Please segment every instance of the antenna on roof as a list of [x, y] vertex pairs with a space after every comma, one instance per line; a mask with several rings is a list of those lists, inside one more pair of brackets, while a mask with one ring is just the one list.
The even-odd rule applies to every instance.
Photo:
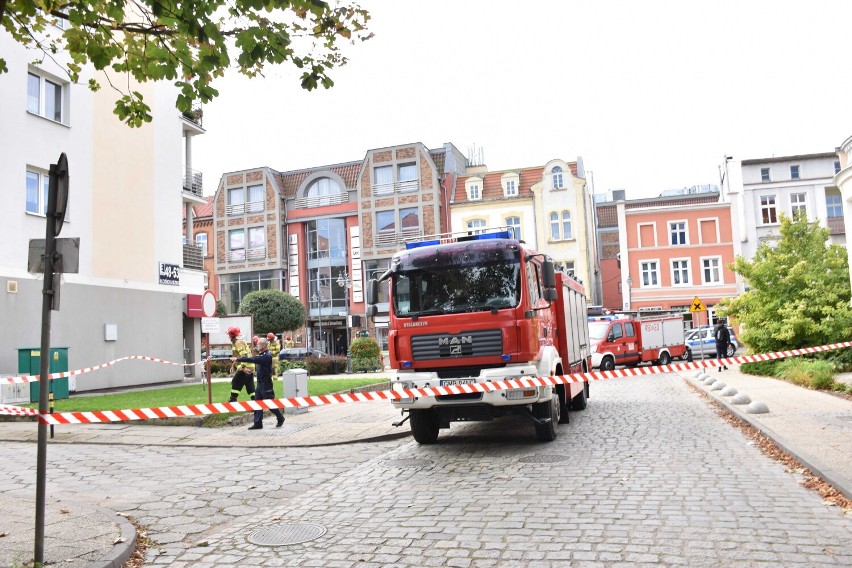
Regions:
[[468, 147], [468, 153], [467, 157], [469, 166], [479, 166], [484, 165], [484, 148], [477, 148], [475, 143]]

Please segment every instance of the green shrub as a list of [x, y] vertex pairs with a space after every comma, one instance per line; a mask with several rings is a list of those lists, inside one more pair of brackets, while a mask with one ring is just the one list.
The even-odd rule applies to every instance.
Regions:
[[382, 370], [381, 359], [378, 357], [360, 357], [356, 359], [353, 356], [352, 363], [352, 372], [370, 372]]
[[379, 359], [381, 352], [379, 345], [374, 338], [357, 338], [350, 343], [350, 355], [353, 361], [353, 366], [355, 360], [358, 359], [370, 358]]
[[834, 378], [835, 370], [833, 365], [827, 361], [815, 359], [808, 359], [801, 357], [795, 357], [784, 360], [777, 366], [778, 376], [779, 377], [799, 385], [821, 390], [829, 390], [834, 388]]
[[769, 361], [762, 361], [751, 363], [745, 363], [741, 365], [741, 372], [752, 375], [774, 377], [778, 376], [776, 368], [783, 360], [771, 360]]
[[277, 367], [278, 371], [277, 373], [279, 376], [285, 372], [294, 369], [298, 368], [302, 369], [306, 369], [306, 365], [303, 361], [298, 361], [280, 360]]
[[210, 361], [210, 372], [211, 376], [218, 377], [225, 376], [229, 376], [230, 374], [231, 363], [227, 361]]

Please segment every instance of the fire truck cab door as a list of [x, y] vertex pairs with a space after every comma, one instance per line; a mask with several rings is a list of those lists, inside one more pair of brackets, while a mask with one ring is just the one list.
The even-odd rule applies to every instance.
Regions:
[[610, 329], [608, 336], [608, 341], [612, 347], [612, 351], [615, 357], [616, 363], [617, 365], [624, 356], [625, 352], [625, 342], [623, 324], [620, 322], [614, 322]]

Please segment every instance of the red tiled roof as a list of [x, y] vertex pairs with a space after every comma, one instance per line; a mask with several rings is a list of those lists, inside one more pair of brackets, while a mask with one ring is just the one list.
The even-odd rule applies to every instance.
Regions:
[[[208, 217], [212, 219], [213, 213], [213, 203], [215, 196], [205, 196], [206, 203], [193, 206], [194, 219]], [[186, 219], [186, 211], [185, 207], [182, 207], [182, 219]]]
[[519, 173], [518, 197], [528, 197], [532, 196], [531, 186], [542, 180], [543, 166], [516, 170], [506, 170], [486, 173], [478, 176], [474, 175], [458, 177], [453, 203], [463, 203], [468, 201], [464, 182], [472, 177], [483, 177], [482, 197], [483, 201], [503, 199], [502, 176], [507, 173]]
[[326, 171], [334, 173], [338, 175], [343, 179], [347, 189], [352, 189], [356, 187], [359, 173], [364, 162], [360, 160], [359, 161], [340, 164], [323, 166], [287, 172], [278, 172], [276, 175], [277, 180], [286, 198], [296, 197], [297, 191], [306, 178], [315, 173]]

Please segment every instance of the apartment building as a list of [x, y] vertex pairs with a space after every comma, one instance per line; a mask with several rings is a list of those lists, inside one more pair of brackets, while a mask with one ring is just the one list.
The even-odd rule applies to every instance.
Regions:
[[597, 278], [596, 235], [594, 231], [594, 209], [582, 175], [582, 161], [568, 162], [561, 160], [550, 160], [546, 165], [489, 172], [485, 165], [470, 165], [459, 179], [450, 205], [453, 230], [477, 232], [490, 227], [507, 227], [516, 237], [525, 241], [538, 250], [552, 257], [559, 268], [567, 271], [585, 283], [591, 304], [598, 303], [599, 297]]
[[198, 270], [203, 270], [205, 274], [205, 288], [209, 289], [219, 296], [219, 280], [215, 270], [214, 244], [215, 235], [213, 217], [213, 204], [214, 196], [205, 196], [205, 204], [193, 204], [191, 209], [192, 237], [187, 237], [187, 218], [184, 212], [184, 234], [183, 238], [184, 252], [184, 265], [193, 267]]
[[[833, 179], [833, 185], [838, 188], [841, 197], [839, 210], [836, 208], [827, 209], [827, 213], [837, 216], [838, 212], [843, 218], [844, 229], [846, 234], [852, 234], [852, 136], [850, 136], [836, 149], [838, 161], [836, 168], [838, 170]], [[847, 250], [849, 258], [849, 266], [852, 267], [852, 250], [847, 244]], [[850, 270], [850, 286], [852, 286], [852, 268]]]
[[830, 239], [833, 244], [846, 245], [842, 196], [833, 178], [841, 171], [841, 162], [838, 153], [822, 153], [743, 160], [729, 160], [724, 166], [727, 173], [723, 197], [731, 203], [737, 229], [736, 241], [742, 255], [750, 260], [761, 243], [775, 241], [779, 237], [780, 217], [782, 213], [789, 217], [800, 214], [805, 215], [807, 219], [829, 228], [831, 233]]
[[[622, 310], [657, 310], [688, 311], [694, 298], [698, 297], [708, 309], [700, 318], [713, 317], [713, 307], [723, 298], [738, 295], [736, 275], [728, 268], [735, 256], [729, 203], [720, 202], [718, 188], [713, 187], [716, 191], [694, 188], [665, 192], [661, 197], [599, 204], [598, 209], [609, 210], [614, 205], [616, 210], [618, 233], [617, 269], [623, 298]], [[602, 274], [603, 281], [613, 280], [612, 266], [607, 265], [607, 271]], [[695, 323], [708, 323], [706, 318]]]
[[[202, 293], [204, 272], [184, 266], [181, 211], [186, 204], [204, 203], [199, 188], [185, 187], [186, 162], [191, 160], [191, 137], [205, 133], [196, 116], [183, 116], [173, 107], [177, 92], [173, 86], [163, 83], [135, 85], [152, 107], [155, 120], [137, 129], [131, 129], [113, 115], [115, 90], [106, 89], [93, 93], [87, 89], [85, 73], [79, 85], [68, 82], [60, 66], [66, 58], [61, 52], [34, 65], [32, 53], [0, 33], [0, 47], [10, 71], [0, 76], [0, 178], [6, 180], [2, 190], [7, 209], [4, 218], [6, 234], [0, 257], [0, 340], [7, 348], [0, 351], [0, 374], [18, 372], [18, 350], [39, 347], [43, 278], [28, 272], [29, 240], [45, 238], [45, 217], [49, 168], [64, 151], [69, 161], [70, 184], [68, 214], [60, 238], [79, 238], [79, 272], [61, 275], [60, 309], [52, 314], [51, 346], [67, 348], [70, 369], [95, 366], [127, 355], [143, 355], [181, 363], [186, 351], [191, 354], [199, 351], [200, 325], [184, 314], [187, 295]], [[184, 374], [182, 367], [132, 360], [72, 379], [71, 390], [82, 391], [181, 380]]]

